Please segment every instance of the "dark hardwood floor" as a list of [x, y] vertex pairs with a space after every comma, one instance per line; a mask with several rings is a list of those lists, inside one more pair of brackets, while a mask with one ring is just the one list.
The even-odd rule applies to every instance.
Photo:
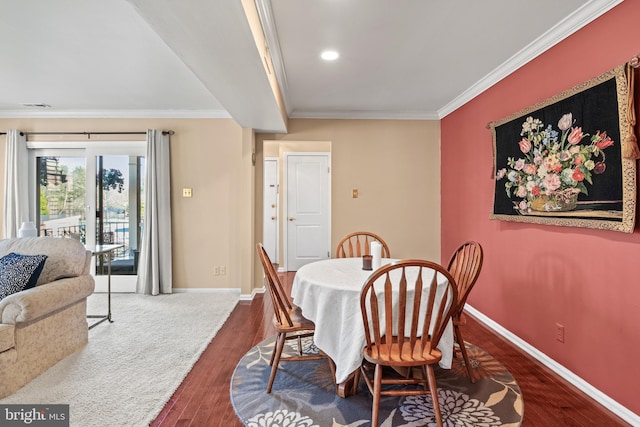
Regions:
[[[237, 363], [250, 348], [275, 333], [271, 323], [272, 310], [269, 299], [259, 295], [250, 302], [240, 302], [183, 382], [151, 425], [157, 427], [211, 427], [215, 426], [230, 427], [243, 425], [235, 415], [229, 396], [230, 380]], [[545, 427], [566, 426], [628, 426], [625, 422], [570, 384], [468, 315], [462, 330], [465, 340], [478, 344], [502, 363], [516, 379], [524, 395], [524, 417], [523, 426], [541, 426]], [[281, 274], [283, 284], [290, 289], [293, 273]]]

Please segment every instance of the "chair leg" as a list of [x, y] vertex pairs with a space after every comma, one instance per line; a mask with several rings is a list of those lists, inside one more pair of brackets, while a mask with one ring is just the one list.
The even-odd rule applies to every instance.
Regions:
[[472, 373], [471, 364], [470, 364], [466, 350], [466, 347], [462, 336], [461, 331], [458, 325], [455, 325], [454, 328], [455, 335], [459, 345], [462, 354], [466, 369], [468, 373], [469, 378], [472, 383], [476, 383], [474, 377]]
[[443, 427], [441, 411], [439, 402], [435, 376], [432, 364], [425, 367], [426, 369], [430, 392], [431, 393], [436, 421], [438, 427]]
[[357, 394], [360, 378], [360, 368], [359, 368], [354, 372], [354, 376], [352, 388], [352, 395], [353, 395]]
[[379, 406], [381, 394], [382, 384], [382, 366], [377, 364], [376, 363], [374, 374], [374, 386], [373, 395], [372, 414], [372, 418], [371, 425], [374, 427], [378, 427], [379, 410]]
[[331, 372], [333, 381], [336, 386], [337, 386], [336, 380], [335, 369], [335, 364], [333, 360], [327, 355], [323, 352], [320, 352], [324, 355], [325, 355], [327, 360], [330, 367]]
[[427, 370], [427, 365], [423, 365], [421, 368], [422, 377], [424, 381], [422, 384], [423, 388], [424, 388], [425, 392], [429, 390], [429, 378]]
[[272, 362], [271, 371], [267, 387], [267, 393], [271, 393], [272, 386], [273, 384], [278, 367], [281, 355], [284, 345], [286, 338], [286, 333], [279, 333], [277, 339], [276, 346], [274, 349], [272, 356]]
[[274, 359], [275, 357], [276, 351], [275, 351], [277, 346], [278, 338], [276, 338], [276, 342], [274, 346], [274, 350], [272, 352], [271, 357], [269, 363], [270, 366], [273, 366]]

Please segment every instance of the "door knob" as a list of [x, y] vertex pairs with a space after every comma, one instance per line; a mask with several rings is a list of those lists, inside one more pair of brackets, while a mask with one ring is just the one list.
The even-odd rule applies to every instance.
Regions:
[[296, 219], [292, 217], [289, 217], [288, 219], [289, 221], [293, 221]]
[[276, 218], [277, 217], [273, 216], [272, 215], [271, 220], [275, 220]]

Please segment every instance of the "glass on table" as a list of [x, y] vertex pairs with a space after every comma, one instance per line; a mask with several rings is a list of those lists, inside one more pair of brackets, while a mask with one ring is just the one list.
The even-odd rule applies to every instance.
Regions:
[[373, 259], [372, 255], [363, 255], [362, 258], [363, 266], [363, 270], [372, 270], [372, 259]]

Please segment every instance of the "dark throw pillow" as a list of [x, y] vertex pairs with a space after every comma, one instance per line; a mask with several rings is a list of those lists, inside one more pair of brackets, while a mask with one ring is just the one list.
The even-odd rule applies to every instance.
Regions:
[[9, 253], [0, 259], [0, 300], [10, 295], [35, 286], [44, 266], [47, 256], [45, 255], [22, 255], [14, 253]]

